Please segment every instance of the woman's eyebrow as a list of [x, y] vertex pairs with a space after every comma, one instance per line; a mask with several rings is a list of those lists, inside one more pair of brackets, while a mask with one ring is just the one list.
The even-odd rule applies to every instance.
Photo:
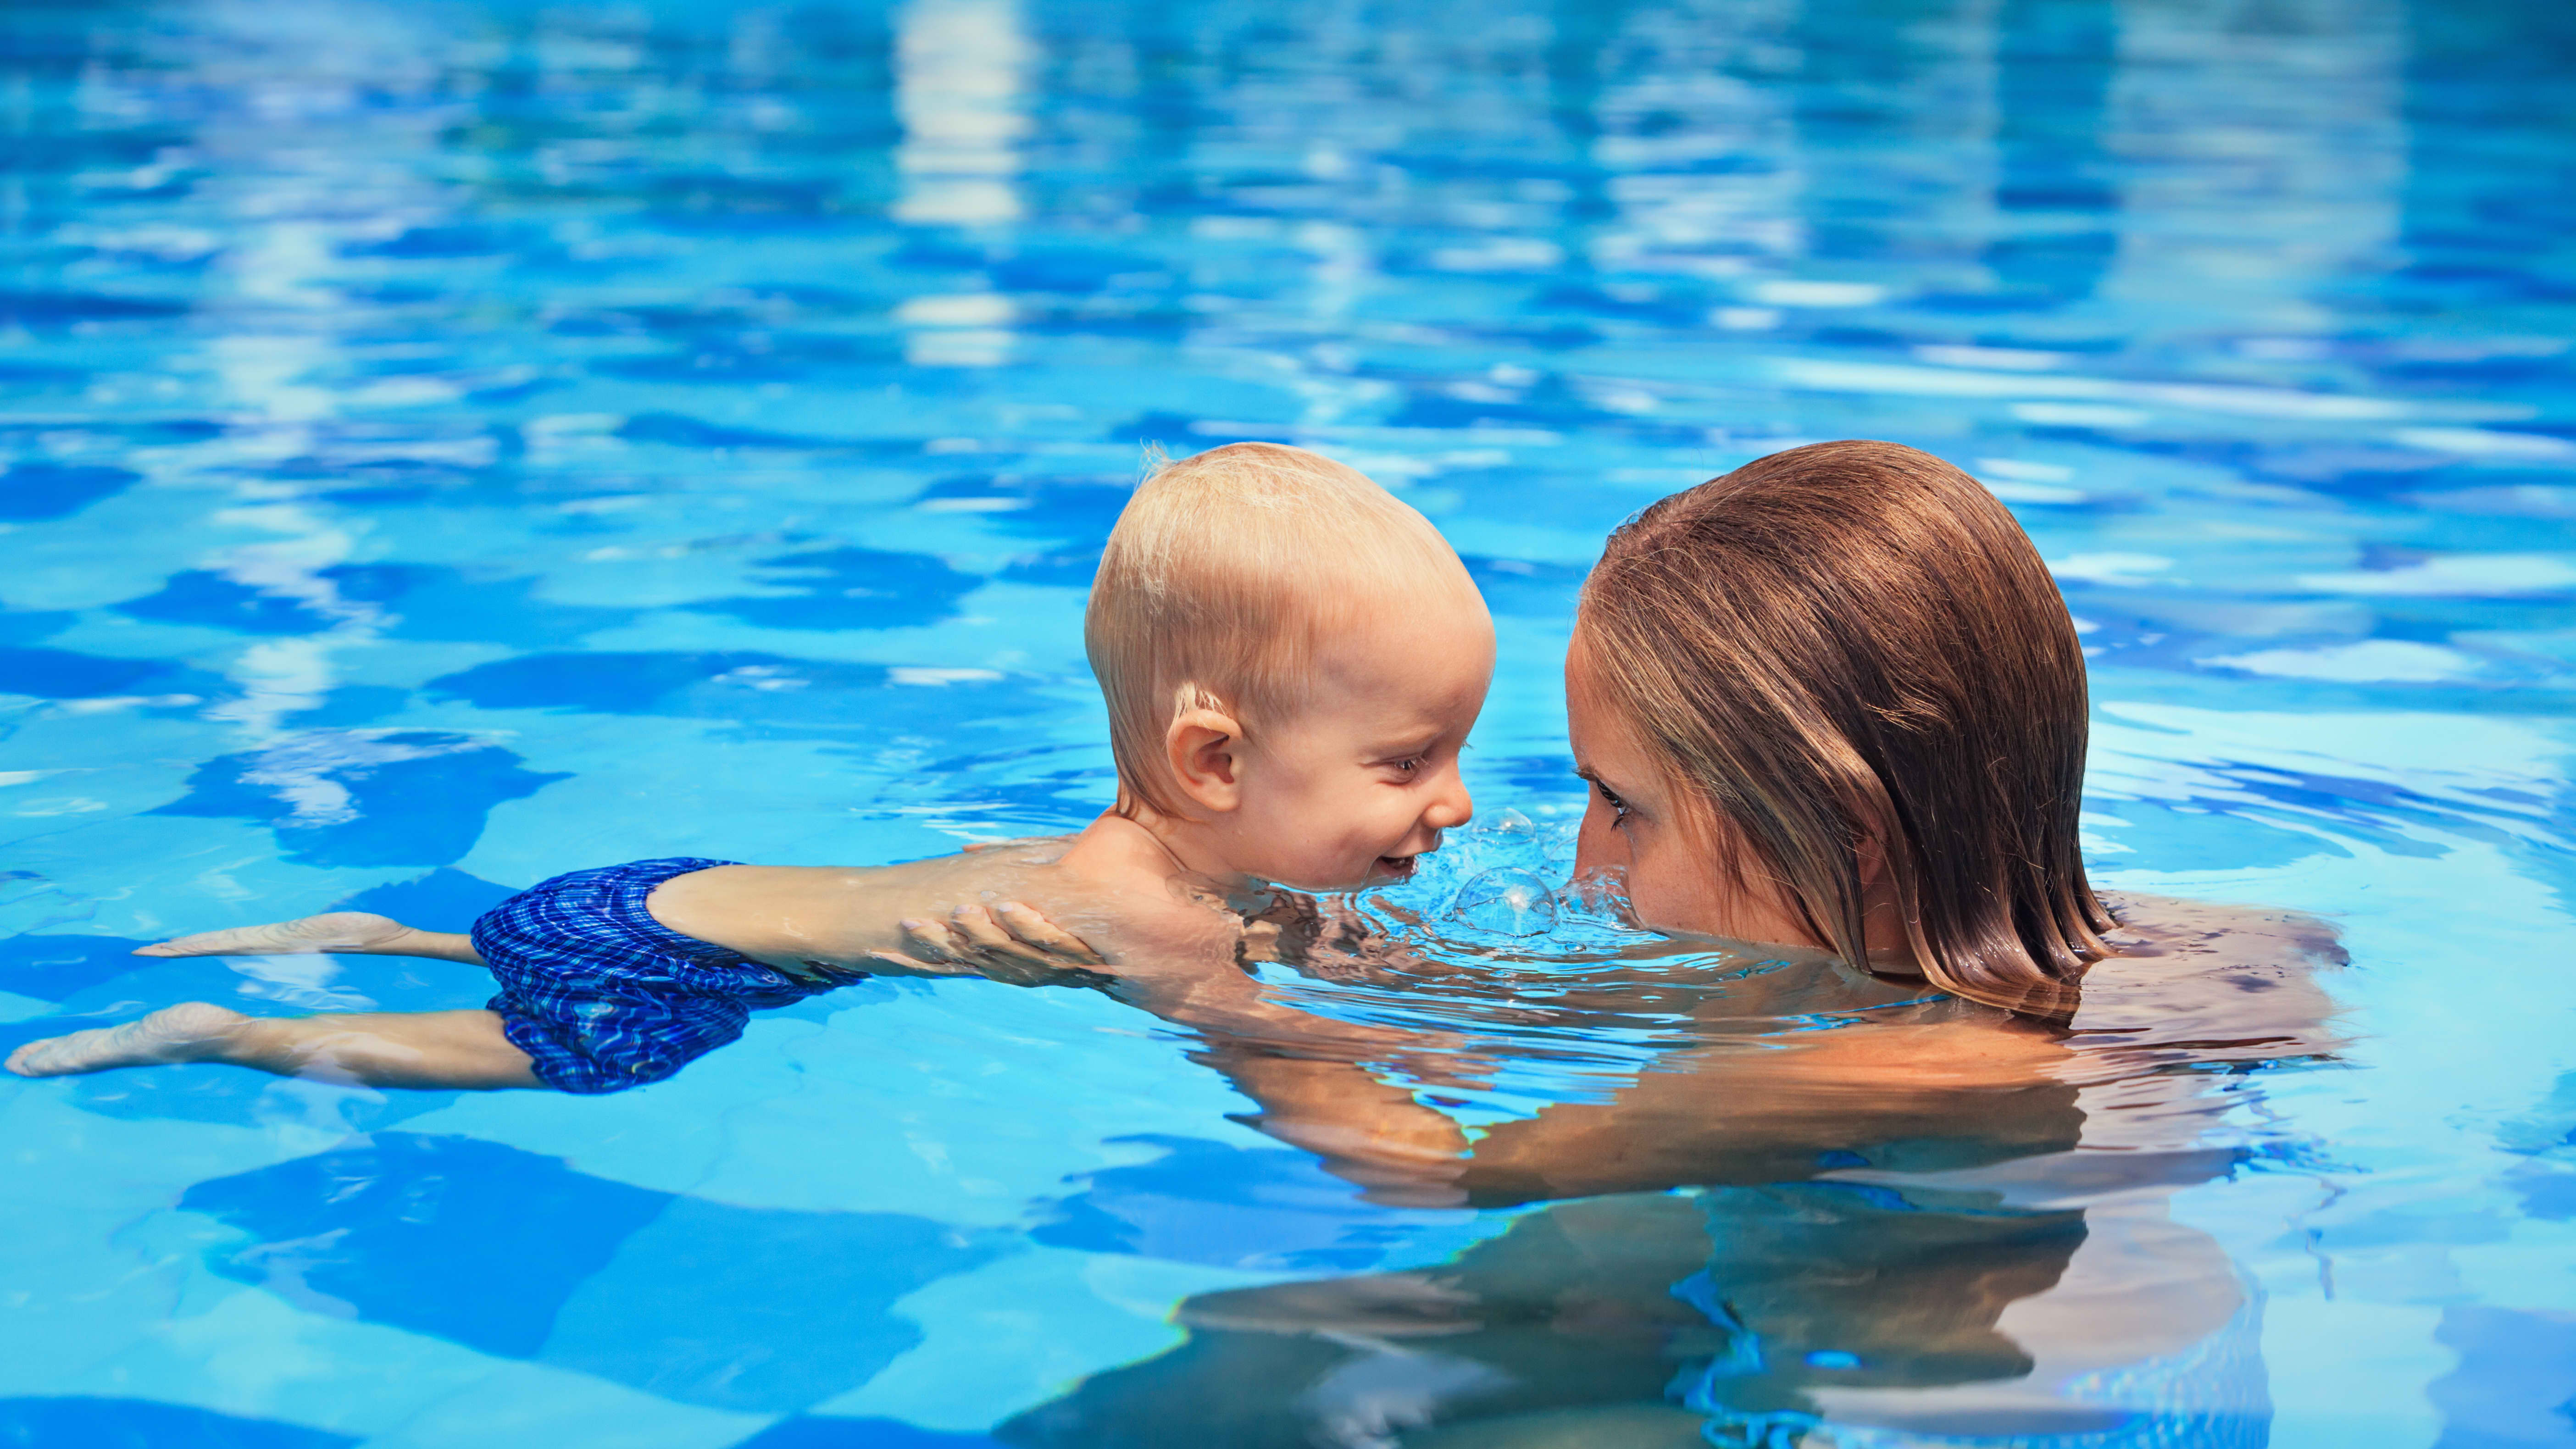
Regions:
[[1593, 767], [1578, 764], [1572, 772], [1614, 800], [1633, 807], [1634, 803], [1627, 791], [1607, 780]]

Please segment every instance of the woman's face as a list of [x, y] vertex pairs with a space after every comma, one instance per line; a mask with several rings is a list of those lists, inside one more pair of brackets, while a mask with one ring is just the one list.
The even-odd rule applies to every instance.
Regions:
[[1652, 929], [1772, 943], [1815, 944], [1785, 892], [1760, 880], [1739, 888], [1727, 879], [1703, 846], [1708, 805], [1677, 792], [1664, 778], [1636, 730], [1605, 702], [1593, 682], [1586, 631], [1578, 625], [1565, 665], [1569, 731], [1578, 771], [1592, 786], [1578, 842], [1577, 878], [1605, 871], [1620, 877], [1637, 922]]

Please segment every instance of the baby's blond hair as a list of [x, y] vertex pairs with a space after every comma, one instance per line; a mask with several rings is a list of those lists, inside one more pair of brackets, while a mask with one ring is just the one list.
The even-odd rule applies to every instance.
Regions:
[[1448, 584], [1474, 591], [1455, 553], [1428, 520], [1361, 473], [1310, 451], [1269, 443], [1237, 443], [1171, 462], [1150, 454], [1151, 470], [1122, 512], [1104, 551], [1085, 614], [1087, 655], [1106, 700], [1119, 782], [1119, 811], [1133, 815], [1138, 806], [1179, 817], [1164, 744], [1171, 722], [1190, 709], [1216, 708], [1252, 728], [1275, 723], [1301, 703], [1321, 644], [1390, 585]]

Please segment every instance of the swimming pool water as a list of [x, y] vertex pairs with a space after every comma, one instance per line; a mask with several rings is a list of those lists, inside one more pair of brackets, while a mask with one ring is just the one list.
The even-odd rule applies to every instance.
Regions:
[[[2229, 1074], [2193, 1167], [2097, 1188], [1813, 1180], [1841, 1157], [1771, 1180], [1460, 1209], [1374, 1205], [1272, 1137], [1174, 1032], [1090, 993], [874, 982], [777, 1014], [671, 1082], [616, 1098], [361, 1092], [211, 1068], [0, 1084], [0, 1444], [629, 1446], [1994, 1444], [2576, 1445], [2576, 979], [2570, 979], [2576, 650], [2576, 35], [2561, 9], [2484, 0], [1498, 0], [1461, 4], [12, 0], [0, 26], [0, 1046], [196, 996], [265, 1012], [479, 1005], [479, 972], [382, 958], [137, 961], [136, 941], [355, 903], [443, 927], [556, 870], [660, 854], [860, 865], [1077, 825], [1109, 798], [1108, 752], [1079, 649], [1080, 591], [1146, 442], [1296, 441], [1400, 487], [1467, 555], [1499, 618], [1503, 661], [1469, 771], [1488, 819], [1466, 863], [1561, 869], [1569, 780], [1557, 672], [1574, 588], [1608, 528], [1650, 499], [1802, 439], [1885, 436], [1955, 459], [2014, 506], [2063, 584], [2096, 671], [2089, 843], [2098, 880], [2327, 915], [2354, 957], [2326, 980], [2352, 1041], [2332, 1062]], [[1477, 1017], [1498, 1063], [1472, 1123], [1647, 1090], [1683, 1029], [1651, 1009], [1555, 1015]], [[1323, 1009], [1417, 1018], [1456, 1004], [1283, 980]], [[2219, 1295], [2186, 1334], [2120, 1336], [2175, 1284]], [[1439, 950], [1473, 965], [1516, 940], [1452, 926]]]

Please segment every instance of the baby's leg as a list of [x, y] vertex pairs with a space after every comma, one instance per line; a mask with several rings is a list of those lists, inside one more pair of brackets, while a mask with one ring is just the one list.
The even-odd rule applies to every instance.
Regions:
[[465, 934], [418, 931], [384, 916], [357, 912], [334, 912], [281, 922], [194, 934], [136, 949], [135, 955], [168, 957], [333, 953], [416, 956], [478, 965], [485, 964]]
[[403, 1014], [381, 1013], [257, 1019], [209, 1003], [183, 1003], [117, 1027], [89, 1030], [23, 1044], [5, 1063], [10, 1072], [30, 1077], [76, 1074], [129, 1066], [190, 1062], [217, 1062], [251, 1067], [281, 1075], [368, 1086], [478, 1089], [542, 1087], [526, 1054], [507, 1040], [497, 1013], [479, 1010]]

